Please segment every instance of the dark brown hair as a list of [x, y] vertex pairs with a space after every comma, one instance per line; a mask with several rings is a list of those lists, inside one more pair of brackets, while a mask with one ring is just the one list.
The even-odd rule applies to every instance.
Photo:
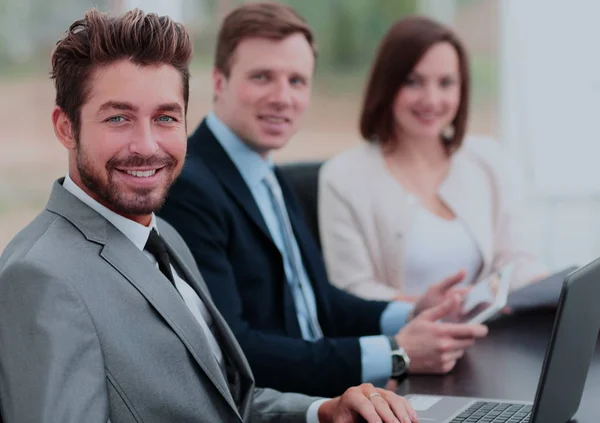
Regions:
[[231, 61], [236, 48], [242, 40], [253, 37], [277, 40], [282, 40], [291, 35], [301, 33], [309, 43], [316, 58], [316, 47], [313, 33], [305, 19], [289, 6], [280, 3], [270, 2], [255, 2], [241, 5], [229, 13], [224, 19], [218, 34], [214, 67], [228, 77], [231, 69]]
[[415, 16], [408, 16], [396, 22], [386, 34], [379, 47], [366, 88], [360, 120], [360, 133], [366, 141], [380, 143], [385, 147], [394, 148], [390, 144], [395, 136], [395, 123], [393, 111], [393, 104], [397, 94], [416, 65], [430, 47], [437, 43], [448, 42], [455, 48], [459, 60], [461, 93], [460, 104], [453, 122], [454, 135], [448, 139], [440, 138], [450, 154], [460, 147], [466, 131], [469, 103], [470, 82], [468, 56], [462, 43], [451, 29], [425, 17]]
[[63, 37], [58, 41], [52, 54], [52, 67], [51, 76], [54, 80], [56, 89], [56, 105], [65, 112], [72, 124], [75, 139], [78, 138], [80, 127], [80, 113], [82, 105], [86, 102], [90, 89], [90, 79], [95, 69], [125, 59], [142, 66], [168, 64], [177, 69], [181, 75], [185, 108], [187, 110], [189, 94], [189, 65], [192, 55], [192, 45], [189, 35], [182, 25], [174, 22], [170, 17], [147, 14], [138, 9], [132, 10], [119, 17], [112, 17], [93, 9], [85, 13], [84, 18], [73, 23]]

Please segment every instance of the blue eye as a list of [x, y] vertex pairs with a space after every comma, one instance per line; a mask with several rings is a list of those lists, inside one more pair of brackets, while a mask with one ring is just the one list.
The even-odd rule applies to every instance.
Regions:
[[156, 119], [162, 122], [173, 122], [176, 120], [173, 117], [164, 115], [159, 117]]
[[305, 79], [298, 77], [290, 79], [290, 83], [293, 85], [300, 86], [306, 85]]
[[123, 122], [125, 118], [122, 116], [113, 116], [106, 119], [106, 122], [115, 123], [119, 123]]

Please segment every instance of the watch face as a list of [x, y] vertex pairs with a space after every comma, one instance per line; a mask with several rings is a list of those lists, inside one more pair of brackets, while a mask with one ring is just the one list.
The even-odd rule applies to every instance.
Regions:
[[401, 355], [397, 353], [393, 353], [392, 358], [393, 363], [392, 370], [392, 376], [395, 377], [402, 376], [406, 371], [406, 364], [404, 359]]

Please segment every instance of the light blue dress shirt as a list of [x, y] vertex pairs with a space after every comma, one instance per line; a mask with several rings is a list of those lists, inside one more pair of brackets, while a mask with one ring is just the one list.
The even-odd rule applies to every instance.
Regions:
[[[252, 194], [265, 221], [273, 240], [284, 258], [286, 268], [289, 262], [283, 244], [283, 236], [280, 231], [276, 212], [273, 208], [267, 186], [262, 182], [267, 173], [272, 172], [273, 164], [271, 160], [266, 160], [250, 148], [212, 112], [206, 117], [206, 123], [237, 168]], [[395, 335], [401, 327], [405, 325], [409, 314], [413, 308], [412, 304], [396, 301], [389, 304], [381, 315], [380, 324], [382, 335], [360, 337], [361, 355], [361, 366], [362, 381], [372, 383], [379, 386], [383, 386], [391, 376], [392, 365], [391, 360], [391, 349], [387, 336]], [[304, 279], [306, 287], [305, 294], [311, 309], [316, 310], [316, 300], [305, 267], [301, 267], [299, 276]], [[293, 239], [293, 248], [300, 250], [295, 239]], [[288, 276], [289, 268], [285, 270]]]

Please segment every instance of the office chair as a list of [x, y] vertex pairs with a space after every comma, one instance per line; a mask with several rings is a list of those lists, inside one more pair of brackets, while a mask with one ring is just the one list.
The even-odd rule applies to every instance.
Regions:
[[287, 182], [290, 184], [299, 202], [307, 224], [319, 247], [321, 247], [319, 234], [318, 213], [318, 182], [319, 172], [323, 162], [292, 162], [279, 165], [278, 168]]

